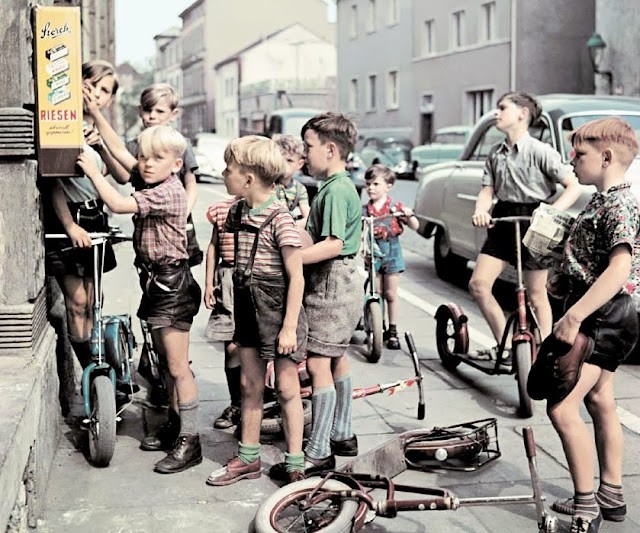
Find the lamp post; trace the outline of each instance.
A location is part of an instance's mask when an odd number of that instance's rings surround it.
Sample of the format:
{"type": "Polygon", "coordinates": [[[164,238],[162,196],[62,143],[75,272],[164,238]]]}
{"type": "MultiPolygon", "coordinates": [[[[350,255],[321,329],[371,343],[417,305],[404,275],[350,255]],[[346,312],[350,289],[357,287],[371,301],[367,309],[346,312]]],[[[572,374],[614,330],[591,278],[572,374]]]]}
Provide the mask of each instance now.
{"type": "Polygon", "coordinates": [[[609,94],[613,94],[613,79],[612,72],[607,70],[607,71],[600,70],[606,44],[602,37],[598,32],[594,32],[587,42],[587,46],[594,73],[606,77],[608,82],[608,88],[609,94]]]}

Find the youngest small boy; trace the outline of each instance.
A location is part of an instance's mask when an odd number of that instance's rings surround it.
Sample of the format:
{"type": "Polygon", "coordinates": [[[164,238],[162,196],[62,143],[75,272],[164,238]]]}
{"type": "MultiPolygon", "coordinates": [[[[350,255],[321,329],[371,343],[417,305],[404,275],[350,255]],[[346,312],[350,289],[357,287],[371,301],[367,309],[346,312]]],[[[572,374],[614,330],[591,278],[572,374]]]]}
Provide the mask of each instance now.
{"type": "Polygon", "coordinates": [[[201,292],[191,273],[188,262],[186,226],[187,218],[187,196],[177,174],[182,164],[182,156],[187,144],[183,136],[170,126],[154,126],[144,130],[139,137],[138,168],[143,179],[150,188],[134,192],[131,196],[122,196],[99,171],[93,160],[83,153],[78,157],[78,164],[92,181],[104,203],[116,214],[134,213],[133,245],[140,274],[140,283],[143,293],[138,314],[154,332],[160,354],[166,358],[170,375],[175,383],[175,393],[172,399],[174,411],[179,414],[179,428],[173,448],[164,459],[155,464],[155,470],[160,473],[177,473],[202,462],[201,446],[197,429],[198,392],[189,363],[189,331],[199,308],[201,292]]]}
{"type": "Polygon", "coordinates": [[[306,351],[307,323],[302,304],[304,284],[300,233],[285,205],[273,195],[273,183],[285,174],[285,162],[274,141],[261,136],[246,136],[229,142],[224,155],[227,166],[224,172],[225,185],[229,194],[243,196],[242,200],[231,206],[224,230],[234,235],[234,287],[235,331],[233,340],[238,346],[241,364],[242,399],[241,404],[241,439],[237,456],[209,476],[207,484],[215,486],[229,485],[243,479],[254,479],[261,476],[260,433],[267,360],[274,360],[279,402],[282,410],[284,431],[287,447],[285,454],[286,481],[290,482],[304,478],[304,455],[302,451],[302,437],[304,420],[297,364],[304,359],[306,351]]]}
{"type": "Polygon", "coordinates": [[[616,409],[614,390],[614,372],[637,342],[639,330],[638,316],[630,295],[640,290],[640,207],[624,175],[638,152],[636,133],[625,121],[612,117],[586,122],[569,136],[575,152],[572,162],[580,184],[595,186],[597,190],[572,227],[564,248],[562,266],[564,314],[553,327],[553,334],[557,340],[572,346],[579,332],[592,339],[594,346],[579,372],[577,383],[563,400],[547,403],[547,412],[562,442],[574,487],[574,497],[555,502],[552,507],[555,511],[572,515],[571,532],[596,533],[602,520],[623,521],[627,513],[622,488],[623,433],[616,409]],[[600,472],[600,486],[594,495],[594,465],[596,456],[592,434],[580,415],[583,402],[592,420],[600,472]]]}
{"type": "Polygon", "coordinates": [[[389,327],[385,333],[387,348],[395,350],[400,349],[396,322],[397,311],[396,306],[399,275],[405,268],[399,236],[403,231],[403,224],[414,230],[418,229],[419,223],[411,208],[403,206],[400,202],[394,202],[388,194],[395,182],[396,177],[394,172],[382,164],[375,164],[368,168],[365,174],[366,188],[370,200],[363,208],[363,216],[376,217],[386,217],[374,222],[374,236],[382,257],[375,259],[374,266],[377,276],[376,285],[383,292],[383,296],[387,304],[388,321],[389,327]],[[403,213],[400,217],[392,216],[397,213],[403,213]]]}
{"type": "Polygon", "coordinates": [[[276,184],[276,197],[280,200],[285,202],[298,227],[304,229],[309,215],[310,210],[308,193],[305,186],[300,182],[294,178],[301,170],[304,164],[304,145],[301,139],[290,135],[278,135],[273,138],[280,149],[286,163],[286,171],[284,175],[276,184]]]}

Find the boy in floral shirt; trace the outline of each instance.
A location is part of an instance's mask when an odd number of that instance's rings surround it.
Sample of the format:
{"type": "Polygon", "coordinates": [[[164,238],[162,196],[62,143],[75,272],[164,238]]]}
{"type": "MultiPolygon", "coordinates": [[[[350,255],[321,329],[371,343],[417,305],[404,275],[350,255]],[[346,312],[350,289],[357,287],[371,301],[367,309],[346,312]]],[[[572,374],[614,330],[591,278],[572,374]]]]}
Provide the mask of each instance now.
{"type": "Polygon", "coordinates": [[[553,335],[561,342],[573,344],[579,331],[594,340],[594,348],[582,366],[577,383],[568,395],[557,403],[548,402],[547,412],[562,442],[574,485],[574,497],[554,502],[553,510],[572,515],[571,532],[596,533],[602,520],[623,521],[627,513],[622,490],[623,434],[615,407],[613,380],[615,369],[633,348],[638,338],[638,316],[630,295],[638,289],[640,268],[640,207],[624,176],[638,150],[635,132],[627,123],[617,118],[604,118],[585,123],[573,132],[570,137],[575,153],[572,163],[581,185],[595,185],[597,191],[575,221],[565,245],[561,276],[565,289],[564,314],[554,326],[553,335]],[[591,434],[579,411],[583,401],[592,419],[600,471],[600,486],[594,495],[594,446],[591,434]]]}

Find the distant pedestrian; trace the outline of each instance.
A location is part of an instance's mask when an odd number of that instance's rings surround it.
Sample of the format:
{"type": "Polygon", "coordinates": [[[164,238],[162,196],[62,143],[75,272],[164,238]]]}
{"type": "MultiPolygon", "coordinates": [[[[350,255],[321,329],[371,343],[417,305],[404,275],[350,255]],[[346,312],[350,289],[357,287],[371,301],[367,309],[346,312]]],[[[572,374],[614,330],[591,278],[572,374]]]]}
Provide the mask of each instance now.
{"type": "Polygon", "coordinates": [[[290,212],[296,221],[296,225],[300,228],[305,228],[310,209],[308,193],[305,186],[296,178],[299,174],[304,164],[304,146],[301,139],[292,135],[278,135],[273,137],[286,161],[286,173],[276,184],[276,197],[280,200],[286,202],[290,212]]]}
{"type": "Polygon", "coordinates": [[[602,519],[620,521],[625,520],[626,508],[622,487],[623,433],[616,410],[614,390],[614,371],[638,342],[638,316],[630,295],[640,290],[640,206],[624,175],[638,152],[636,133],[627,123],[617,118],[605,118],[588,122],[573,131],[570,137],[575,154],[572,163],[581,185],[594,185],[597,190],[572,227],[565,245],[560,278],[555,285],[562,287],[560,294],[564,296],[564,314],[554,326],[553,334],[558,341],[572,345],[579,331],[594,340],[594,347],[582,367],[576,384],[564,399],[554,404],[548,401],[547,412],[562,442],[574,486],[574,496],[568,500],[554,502],[552,509],[572,515],[571,533],[597,533],[602,519]],[[579,413],[583,401],[592,420],[600,472],[600,486],[594,496],[594,464],[596,457],[592,435],[579,413]]]}
{"type": "Polygon", "coordinates": [[[237,425],[240,421],[241,391],[241,378],[240,359],[237,346],[233,341],[235,327],[234,314],[234,301],[233,274],[235,258],[234,253],[234,234],[225,231],[224,227],[230,207],[241,199],[241,196],[234,196],[209,206],[206,215],[212,226],[211,238],[207,249],[204,300],[205,306],[212,311],[205,332],[205,337],[210,340],[223,341],[225,354],[224,365],[227,385],[230,396],[230,403],[213,423],[213,428],[224,429],[237,425]]]}
{"type": "Polygon", "coordinates": [[[272,185],[285,174],[285,162],[275,142],[265,137],[247,136],[231,141],[225,150],[224,158],[227,166],[223,174],[227,192],[244,198],[230,207],[224,230],[234,235],[234,308],[235,329],[233,341],[237,344],[241,362],[242,399],[241,404],[241,437],[237,455],[222,468],[211,473],[206,483],[215,486],[229,485],[243,479],[254,479],[261,476],[260,435],[267,361],[274,360],[278,397],[281,408],[287,449],[285,453],[285,480],[290,482],[304,478],[304,456],[302,450],[302,439],[304,420],[297,364],[305,359],[307,324],[302,302],[304,283],[300,232],[286,206],[275,198],[272,185]]]}
{"type": "Polygon", "coordinates": [[[146,128],[138,138],[139,144],[138,165],[140,174],[145,183],[153,187],[134,192],[131,196],[123,196],[98,172],[94,162],[82,153],[77,162],[92,181],[105,204],[115,213],[134,213],[134,228],[133,245],[140,274],[140,285],[143,291],[138,316],[147,322],[155,335],[156,347],[167,363],[169,373],[175,384],[173,407],[179,418],[177,437],[168,455],[154,466],[158,473],[177,473],[202,462],[201,446],[197,429],[198,393],[194,377],[189,364],[189,331],[200,304],[201,290],[193,277],[188,264],[186,227],[187,213],[187,198],[185,190],[177,176],[187,144],[183,136],[173,128],[165,125],[146,128]]]}
{"type": "Polygon", "coordinates": [[[399,276],[405,269],[401,245],[399,237],[403,231],[404,224],[414,231],[418,229],[419,223],[411,208],[404,206],[399,202],[394,202],[389,194],[395,182],[396,174],[383,164],[374,164],[365,171],[366,189],[370,199],[368,203],[363,207],[363,216],[387,217],[374,222],[374,235],[381,257],[373,257],[374,263],[373,267],[377,275],[376,284],[385,300],[388,316],[388,329],[384,334],[386,338],[387,348],[395,350],[400,349],[397,327],[397,295],[399,276]],[[403,216],[394,217],[395,213],[403,216]]]}

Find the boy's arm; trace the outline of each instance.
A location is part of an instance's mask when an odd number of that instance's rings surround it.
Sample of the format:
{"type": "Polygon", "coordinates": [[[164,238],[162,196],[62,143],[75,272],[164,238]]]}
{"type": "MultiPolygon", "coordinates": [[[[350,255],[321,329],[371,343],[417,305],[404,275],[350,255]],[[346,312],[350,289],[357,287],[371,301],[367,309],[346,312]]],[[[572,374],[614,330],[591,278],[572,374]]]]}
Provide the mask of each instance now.
{"type": "Polygon", "coordinates": [[[118,135],[114,130],[96,105],[90,90],[83,88],[83,101],[88,114],[92,117],[97,128],[108,150],[117,161],[130,173],[137,161],[127,149],[125,145],[118,135]]]}
{"type": "Polygon", "coordinates": [[[564,210],[572,206],[581,194],[581,187],[575,175],[569,174],[561,179],[560,182],[564,187],[564,191],[556,201],[552,204],[555,209],[564,210]]]}
{"type": "Polygon", "coordinates": [[[494,192],[492,186],[484,185],[481,189],[476,201],[475,211],[472,217],[472,222],[475,227],[486,227],[490,225],[491,221],[491,216],[490,212],[492,207],[494,192]]]}
{"type": "Polygon", "coordinates": [[[298,228],[304,229],[306,227],[306,223],[308,219],[310,211],[310,207],[308,202],[301,200],[298,205],[302,216],[303,217],[295,221],[298,228]]]}
{"type": "Polygon", "coordinates": [[[297,342],[296,333],[300,310],[302,306],[302,302],[304,290],[304,279],[302,265],[302,253],[300,248],[289,246],[282,246],[281,251],[286,272],[289,281],[286,298],[286,312],[281,330],[278,336],[278,352],[285,355],[293,353],[297,348],[297,342]]]}
{"type": "Polygon", "coordinates": [[[99,170],[92,157],[85,153],[81,153],[78,159],[78,164],[82,169],[86,176],[90,178],[99,195],[110,210],[116,213],[138,213],[138,205],[133,196],[126,197],[121,195],[106,179],[99,170]]]}
{"type": "Polygon", "coordinates": [[[218,262],[217,248],[218,238],[218,229],[216,223],[213,226],[211,239],[207,248],[206,261],[205,283],[204,300],[204,304],[207,309],[212,309],[215,305],[216,301],[214,293],[215,283],[214,285],[215,274],[218,262]]]}
{"type": "Polygon", "coordinates": [[[554,326],[553,332],[557,339],[572,345],[581,325],[585,319],[615,296],[628,278],[631,271],[632,261],[632,253],[628,244],[618,244],[612,251],[608,266],[588,290],[564,315],[554,326]]]}
{"type": "Polygon", "coordinates": [[[198,188],[196,179],[195,175],[192,171],[188,170],[184,177],[184,186],[187,197],[188,213],[191,213],[194,206],[196,202],[198,193],[198,188]]]}
{"type": "Polygon", "coordinates": [[[86,231],[74,221],[68,206],[64,192],[56,180],[52,186],[51,200],[54,211],[74,247],[86,248],[91,247],[91,239],[86,231]]]}
{"type": "Polygon", "coordinates": [[[319,262],[337,257],[340,255],[343,247],[343,241],[333,236],[330,236],[325,239],[312,245],[302,251],[302,261],[303,265],[319,263],[319,262]]]}
{"type": "Polygon", "coordinates": [[[124,184],[129,180],[130,174],[110,153],[105,146],[97,129],[92,127],[85,127],[84,132],[85,142],[99,154],[106,166],[106,171],[119,183],[124,184]]]}

